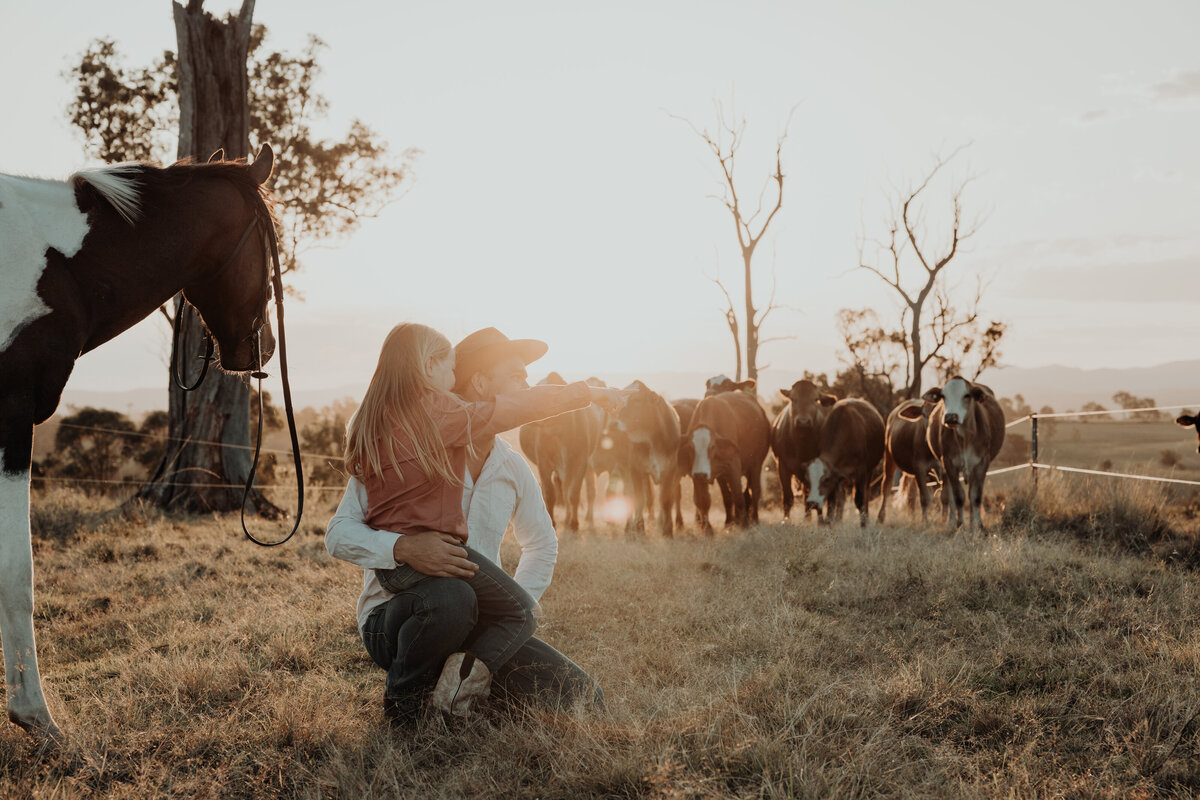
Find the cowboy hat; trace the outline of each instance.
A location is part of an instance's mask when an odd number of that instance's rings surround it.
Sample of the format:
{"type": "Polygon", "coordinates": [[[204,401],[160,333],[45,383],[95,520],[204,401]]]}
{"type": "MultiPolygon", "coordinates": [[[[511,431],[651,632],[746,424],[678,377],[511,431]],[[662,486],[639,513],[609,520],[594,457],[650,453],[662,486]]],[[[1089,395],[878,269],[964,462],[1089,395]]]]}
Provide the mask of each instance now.
{"type": "Polygon", "coordinates": [[[540,340],[526,339],[511,340],[493,326],[474,332],[466,337],[455,346],[455,392],[462,390],[473,375],[505,359],[515,356],[520,357],[524,364],[528,365],[540,358],[548,351],[548,345],[540,340]]]}

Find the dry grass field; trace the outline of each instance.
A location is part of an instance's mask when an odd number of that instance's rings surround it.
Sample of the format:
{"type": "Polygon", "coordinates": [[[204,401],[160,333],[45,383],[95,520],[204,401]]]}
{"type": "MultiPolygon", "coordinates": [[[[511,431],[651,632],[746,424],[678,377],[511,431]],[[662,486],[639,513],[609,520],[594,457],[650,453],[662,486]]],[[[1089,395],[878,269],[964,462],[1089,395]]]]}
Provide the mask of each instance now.
{"type": "Polygon", "coordinates": [[[1200,794],[1199,588],[1192,521],[1153,486],[1045,479],[1036,499],[1021,487],[991,501],[987,536],[921,528],[900,512],[886,527],[766,524],[750,531],[629,539],[607,527],[565,537],[541,635],[601,679],[608,705],[606,712],[496,711],[462,731],[431,720],[415,735],[397,735],[384,726],[379,703],[383,676],[356,639],[352,611],[361,573],[328,557],[318,534],[331,508],[315,508],[296,541],[272,551],[244,542],[235,518],[178,519],[148,511],[112,511],[113,503],[62,490],[35,495],[38,636],[52,708],[71,739],[59,750],[42,749],[12,725],[0,730],[0,797],[290,797],[306,798],[593,797],[711,798],[724,797],[1188,797],[1200,794]]]}

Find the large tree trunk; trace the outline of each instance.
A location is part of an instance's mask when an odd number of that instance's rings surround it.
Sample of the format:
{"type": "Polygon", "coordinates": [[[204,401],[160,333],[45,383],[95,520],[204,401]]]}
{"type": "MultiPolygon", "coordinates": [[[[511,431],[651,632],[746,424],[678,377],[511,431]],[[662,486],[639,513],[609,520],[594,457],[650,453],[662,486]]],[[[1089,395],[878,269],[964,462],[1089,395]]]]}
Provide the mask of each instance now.
{"type": "MultiPolygon", "coordinates": [[[[242,488],[250,469],[249,386],[245,377],[226,375],[214,364],[198,390],[185,393],[169,378],[169,436],[164,457],[154,479],[137,494],[164,508],[195,513],[238,510],[242,503],[242,488]]],[[[221,148],[229,159],[246,155],[249,148],[248,83],[246,65],[255,0],[244,0],[240,12],[221,21],[201,9],[203,0],[189,0],[187,7],[172,3],[177,34],[180,116],[179,157],[204,160],[221,148]]],[[[198,313],[183,307],[182,296],[175,297],[175,314],[184,314],[179,336],[172,342],[172,365],[182,363],[185,381],[192,382],[200,369],[195,356],[202,353],[202,327],[198,313]]],[[[276,516],[279,510],[256,491],[247,503],[247,511],[276,516]]]]}

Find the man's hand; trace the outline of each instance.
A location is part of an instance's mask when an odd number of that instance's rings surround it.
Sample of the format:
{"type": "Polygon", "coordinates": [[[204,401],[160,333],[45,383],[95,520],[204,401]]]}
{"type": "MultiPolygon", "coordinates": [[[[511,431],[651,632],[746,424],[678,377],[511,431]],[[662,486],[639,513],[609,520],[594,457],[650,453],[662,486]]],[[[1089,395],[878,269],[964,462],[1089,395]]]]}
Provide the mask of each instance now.
{"type": "Polygon", "coordinates": [[[478,566],[467,559],[467,553],[457,538],[447,533],[435,531],[428,531],[399,537],[393,548],[393,556],[397,563],[405,563],[423,574],[436,577],[470,578],[478,571],[478,566]]]}

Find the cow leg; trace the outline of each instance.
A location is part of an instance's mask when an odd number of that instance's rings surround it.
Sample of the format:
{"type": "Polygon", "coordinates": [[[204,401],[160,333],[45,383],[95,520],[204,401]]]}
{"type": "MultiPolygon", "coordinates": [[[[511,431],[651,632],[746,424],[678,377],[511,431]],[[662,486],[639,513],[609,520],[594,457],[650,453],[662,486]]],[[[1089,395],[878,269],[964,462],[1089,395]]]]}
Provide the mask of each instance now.
{"type": "Polygon", "coordinates": [[[633,511],[625,529],[629,532],[641,534],[645,532],[645,511],[648,502],[649,484],[647,475],[636,472],[632,474],[631,480],[633,491],[633,511]]]}
{"type": "Polygon", "coordinates": [[[890,449],[885,449],[883,473],[881,488],[882,500],[877,519],[878,524],[883,524],[886,519],[886,510],[891,498],[891,488],[895,477],[896,465],[890,449]]]}
{"type": "Polygon", "coordinates": [[[745,476],[747,483],[747,504],[749,517],[752,524],[757,525],[759,521],[759,506],[761,494],[761,470],[762,466],[761,462],[756,466],[751,464],[746,472],[745,476]]]}
{"type": "Polygon", "coordinates": [[[927,524],[928,520],[928,508],[930,500],[930,490],[928,484],[931,473],[931,467],[926,464],[924,469],[918,468],[918,473],[916,478],[917,488],[923,524],[927,524]]]}
{"type": "Polygon", "coordinates": [[[968,488],[970,504],[971,522],[971,531],[976,532],[983,532],[981,516],[983,490],[987,467],[985,463],[977,466],[971,472],[968,488]]]}
{"type": "Polygon", "coordinates": [[[659,488],[659,521],[661,534],[667,538],[672,538],[674,531],[672,511],[678,499],[679,481],[673,474],[667,474],[663,479],[659,488]]]}
{"type": "Polygon", "coordinates": [[[564,482],[564,502],[566,510],[566,531],[579,531],[579,507],[581,502],[582,484],[582,475],[568,473],[564,482]]]}
{"type": "Polygon", "coordinates": [[[553,525],[555,522],[555,516],[554,512],[556,499],[555,488],[555,478],[553,470],[549,465],[538,464],[538,470],[539,480],[541,487],[544,503],[553,525]]]}
{"type": "Polygon", "coordinates": [[[594,508],[597,494],[596,485],[597,477],[594,470],[589,465],[584,475],[584,487],[587,503],[587,511],[586,520],[590,528],[594,526],[594,508]]]}
{"type": "Polygon", "coordinates": [[[949,521],[951,529],[955,530],[963,525],[963,508],[966,498],[960,475],[956,467],[946,467],[946,481],[943,486],[943,492],[949,495],[949,521]]]}
{"type": "Polygon", "coordinates": [[[776,460],[781,496],[781,502],[783,509],[783,524],[788,524],[790,517],[790,512],[794,503],[794,495],[792,482],[793,478],[792,474],[781,458],[776,460]]]}
{"type": "Polygon", "coordinates": [[[855,483],[855,505],[859,512],[860,522],[860,528],[866,528],[869,513],[869,503],[870,475],[868,474],[859,478],[855,483]]]}
{"type": "Polygon", "coordinates": [[[713,535],[713,529],[709,519],[709,514],[711,506],[711,498],[708,481],[699,477],[693,476],[693,500],[696,507],[697,518],[701,531],[709,535],[713,535]]]}
{"type": "Polygon", "coordinates": [[[62,736],[48,709],[41,685],[33,623],[33,561],[30,524],[30,463],[32,444],[32,424],[27,417],[23,424],[10,419],[0,421],[0,630],[5,664],[8,716],[11,721],[29,732],[57,739],[62,736]]]}

